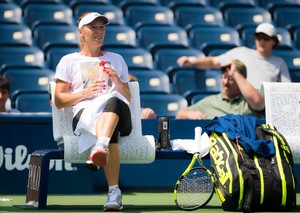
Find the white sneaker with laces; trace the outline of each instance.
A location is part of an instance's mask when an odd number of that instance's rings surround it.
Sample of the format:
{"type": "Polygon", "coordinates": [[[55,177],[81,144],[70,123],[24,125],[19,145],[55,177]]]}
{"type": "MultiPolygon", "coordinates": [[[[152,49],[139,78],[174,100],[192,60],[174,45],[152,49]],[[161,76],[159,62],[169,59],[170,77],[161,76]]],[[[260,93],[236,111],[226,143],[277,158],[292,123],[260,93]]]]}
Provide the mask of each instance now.
{"type": "Polygon", "coordinates": [[[108,158],[108,147],[100,143],[98,143],[92,148],[91,153],[87,161],[86,160],[86,164],[90,165],[91,163],[97,167],[103,167],[107,164],[108,158]]]}
{"type": "Polygon", "coordinates": [[[113,211],[122,210],[123,208],[122,201],[122,197],[121,190],[119,188],[115,188],[115,189],[110,190],[108,194],[108,198],[106,203],[104,205],[104,211],[113,211]]]}

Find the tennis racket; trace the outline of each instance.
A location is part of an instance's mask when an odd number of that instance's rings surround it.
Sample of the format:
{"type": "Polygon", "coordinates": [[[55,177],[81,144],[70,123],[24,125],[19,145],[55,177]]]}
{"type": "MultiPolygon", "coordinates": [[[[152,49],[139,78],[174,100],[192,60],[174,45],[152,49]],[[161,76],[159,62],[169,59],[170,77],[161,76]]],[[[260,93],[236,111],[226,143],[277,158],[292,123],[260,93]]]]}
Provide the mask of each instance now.
{"type": "Polygon", "coordinates": [[[180,209],[187,210],[195,210],[206,205],[211,199],[213,195],[214,191],[214,186],[213,177],[211,173],[204,165],[202,161],[199,153],[195,153],[190,163],[186,169],[176,183],[174,191],[174,199],[176,204],[180,209]],[[197,160],[200,165],[199,167],[194,167],[197,160]]]}

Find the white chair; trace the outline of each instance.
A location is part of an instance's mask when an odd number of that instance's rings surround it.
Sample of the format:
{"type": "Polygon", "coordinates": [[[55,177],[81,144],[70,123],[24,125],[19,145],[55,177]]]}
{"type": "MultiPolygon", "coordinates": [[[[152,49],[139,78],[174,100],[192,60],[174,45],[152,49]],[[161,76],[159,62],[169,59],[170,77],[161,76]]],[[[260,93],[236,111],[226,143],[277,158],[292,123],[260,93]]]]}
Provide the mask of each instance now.
{"type": "MultiPolygon", "coordinates": [[[[133,128],[131,134],[128,136],[119,137],[119,147],[121,162],[123,164],[143,164],[152,163],[155,159],[155,138],[151,135],[142,135],[141,121],[140,112],[141,114],[140,101],[140,97],[139,86],[138,82],[130,82],[129,86],[132,98],[131,97],[130,107],[132,119],[132,124],[133,128]]],[[[69,163],[84,163],[88,157],[90,153],[90,148],[81,154],[79,154],[78,147],[78,140],[80,136],[74,136],[72,129],[72,120],[73,114],[71,108],[57,109],[55,105],[55,82],[50,82],[50,87],[52,102],[53,135],[56,142],[59,147],[62,147],[62,144],[64,144],[64,160],[69,163]]]]}
{"type": "Polygon", "coordinates": [[[300,163],[300,145],[299,141],[300,133],[300,83],[264,82],[261,88],[264,94],[265,98],[266,123],[273,124],[276,128],[286,139],[293,153],[294,163],[300,163]]]}

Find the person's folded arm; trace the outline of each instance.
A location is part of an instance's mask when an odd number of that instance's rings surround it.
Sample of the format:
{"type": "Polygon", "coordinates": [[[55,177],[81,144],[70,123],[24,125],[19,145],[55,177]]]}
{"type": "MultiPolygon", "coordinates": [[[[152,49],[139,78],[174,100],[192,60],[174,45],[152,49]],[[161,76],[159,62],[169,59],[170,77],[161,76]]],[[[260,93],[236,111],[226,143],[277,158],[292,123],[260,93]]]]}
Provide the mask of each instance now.
{"type": "Polygon", "coordinates": [[[176,117],[176,119],[206,119],[207,117],[207,116],[200,112],[200,111],[188,109],[189,108],[183,108],[185,109],[181,109],[177,112],[176,117]]]}
{"type": "Polygon", "coordinates": [[[236,82],[242,94],[245,99],[249,104],[252,109],[259,111],[264,109],[265,105],[265,103],[264,98],[254,86],[246,80],[244,76],[243,76],[237,71],[235,71],[232,75],[236,82]]]}

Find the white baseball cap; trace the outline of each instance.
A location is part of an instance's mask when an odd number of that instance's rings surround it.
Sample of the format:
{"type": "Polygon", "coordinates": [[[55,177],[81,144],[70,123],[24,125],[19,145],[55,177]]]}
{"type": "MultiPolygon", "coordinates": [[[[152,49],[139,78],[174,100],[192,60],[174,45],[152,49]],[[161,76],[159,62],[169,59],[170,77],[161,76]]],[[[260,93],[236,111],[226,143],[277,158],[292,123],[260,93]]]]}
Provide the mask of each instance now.
{"type": "Polygon", "coordinates": [[[110,23],[109,22],[108,18],[104,15],[102,15],[96,12],[91,12],[93,13],[90,13],[83,17],[80,21],[78,27],[78,29],[81,29],[83,26],[88,24],[95,20],[96,18],[100,18],[103,22],[105,26],[106,25],[110,23]]]}
{"type": "Polygon", "coordinates": [[[255,35],[261,34],[262,33],[274,39],[276,43],[276,46],[279,42],[279,39],[277,35],[277,31],[275,27],[272,24],[268,23],[263,23],[259,25],[258,25],[255,31],[255,35]]]}
{"type": "Polygon", "coordinates": [[[256,34],[261,33],[263,33],[269,36],[270,37],[272,37],[276,36],[277,38],[277,33],[276,29],[272,24],[268,23],[261,23],[263,24],[258,25],[255,31],[256,34]]]}

